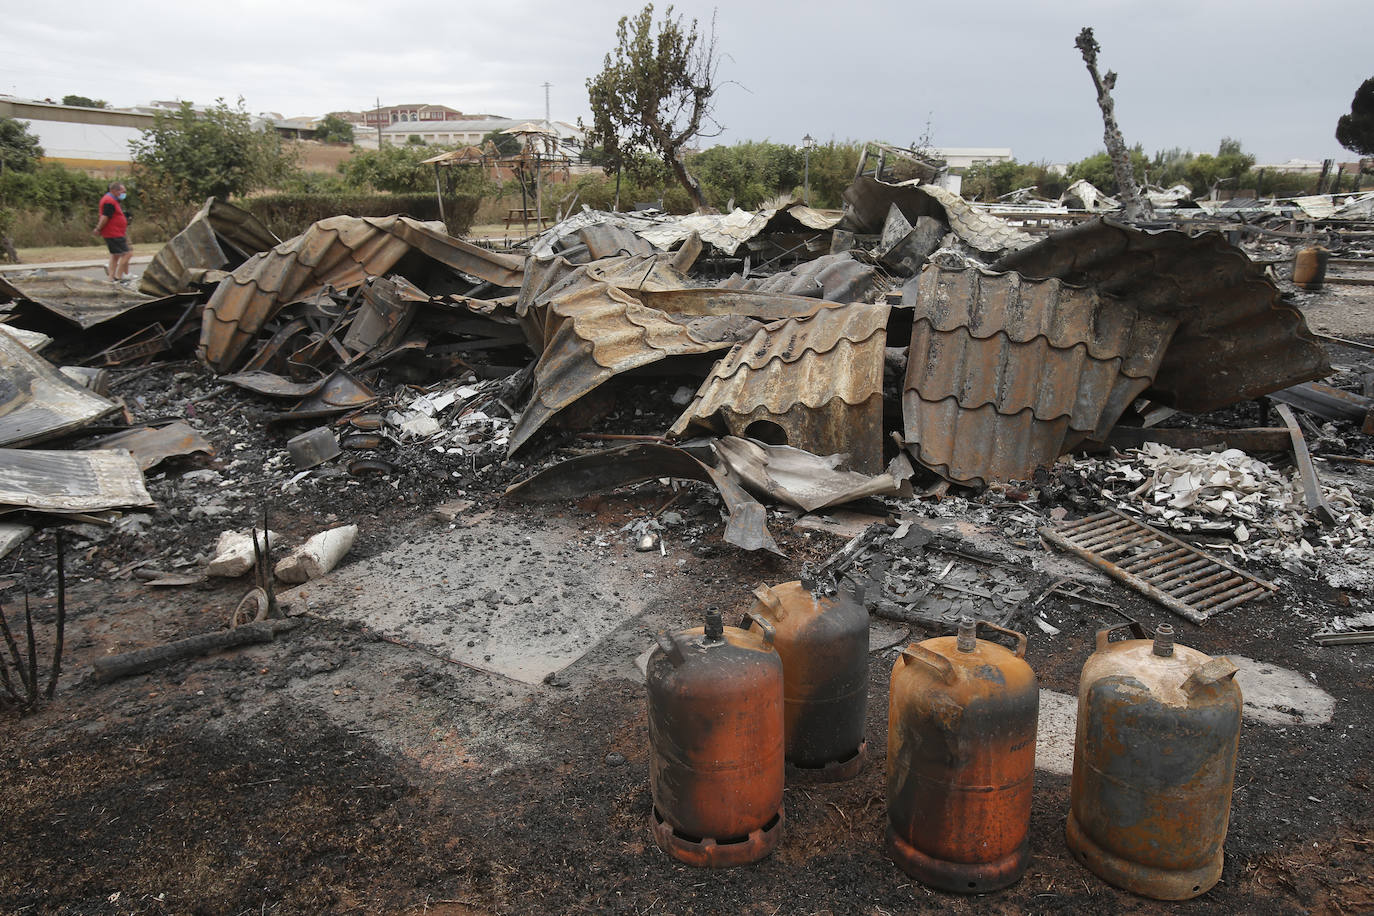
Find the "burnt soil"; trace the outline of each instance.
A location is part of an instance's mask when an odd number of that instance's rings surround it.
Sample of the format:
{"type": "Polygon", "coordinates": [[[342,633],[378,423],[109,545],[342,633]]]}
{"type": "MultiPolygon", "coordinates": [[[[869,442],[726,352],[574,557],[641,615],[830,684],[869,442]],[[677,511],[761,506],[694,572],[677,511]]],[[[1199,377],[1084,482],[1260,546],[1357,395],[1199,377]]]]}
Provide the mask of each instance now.
{"type": "MultiPolygon", "coordinates": [[[[142,530],[81,527],[69,539],[67,656],[56,699],[21,719],[7,718],[0,734],[0,911],[8,913],[437,913],[879,914],[930,911],[1017,913],[1353,913],[1374,911],[1374,880],[1368,866],[1374,842],[1374,743],[1367,718],[1374,682],[1374,653],[1369,646],[1317,647],[1295,609],[1338,611],[1368,598],[1337,593],[1316,579],[1287,575],[1277,599],[1239,607],[1203,629],[1180,620],[1117,585],[1103,587],[1123,610],[1147,624],[1173,623],[1180,641],[1211,654],[1240,653],[1304,672],[1338,700],[1333,722],[1317,726],[1244,725],[1223,877],[1211,893],[1185,904],[1162,904],[1115,890],[1078,865],[1063,844],[1068,778],[1037,772],[1029,870],[1015,886],[996,894],[969,899],[930,891],[900,872],[882,853],[888,673],[896,650],[871,654],[867,736],[873,756],[859,777],[844,784],[788,784],[785,835],[777,852],[757,865],[722,871],[693,870],[660,852],[651,838],[645,691],[630,660],[650,644],[653,631],[699,623],[702,607],[740,608],[757,581],[786,582],[842,545],[845,539],[772,522],[786,559],[725,546],[710,493],[694,488],[673,506],[688,519],[682,534],[670,531],[650,608],[542,686],[514,683],[388,640],[366,627],[312,617],[275,642],[195,659],[104,685],[87,677],[94,658],[221,628],[249,583],[217,580],[182,588],[152,589],[135,575],[142,568],[194,571],[223,529],[248,525],[268,501],[272,525],[296,540],[331,524],[358,521],[363,532],[351,558],[366,557],[453,523],[431,510],[459,498],[468,514],[491,510],[513,536],[574,528],[632,558],[633,548],[616,529],[656,510],[675,495],[658,483],[532,512],[506,507],[496,497],[528,467],[445,459],[419,447],[390,454],[397,473],[358,479],[326,471],[283,493],[295,469],[281,459],[291,429],[264,426],[262,399],[218,387],[199,367],[166,365],[117,389],[136,416],[195,416],[218,451],[216,456],[173,460],[148,475],[158,506],[142,530]],[[209,467],[220,479],[188,484],[180,475],[209,467]]],[[[1031,629],[1029,658],[1043,686],[1072,694],[1095,631],[1119,619],[1101,608],[1051,596],[1039,609],[1062,633],[1051,638],[1031,629]]],[[[52,636],[54,536],[45,531],[0,562],[0,598],[11,622],[31,589],[41,658],[52,636]]],[[[623,406],[598,422],[604,432],[657,433],[669,415],[623,406]]],[[[664,404],[677,386],[673,381],[625,385],[620,405],[664,404]]],[[[582,444],[560,432],[519,464],[539,464],[582,444]]]]}

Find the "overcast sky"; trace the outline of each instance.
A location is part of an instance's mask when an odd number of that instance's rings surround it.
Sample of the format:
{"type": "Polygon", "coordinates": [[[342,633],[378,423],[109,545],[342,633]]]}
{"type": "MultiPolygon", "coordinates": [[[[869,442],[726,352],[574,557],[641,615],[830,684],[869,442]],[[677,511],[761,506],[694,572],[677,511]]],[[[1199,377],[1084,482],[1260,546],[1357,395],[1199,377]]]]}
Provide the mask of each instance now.
{"type": "MultiPolygon", "coordinates": [[[[878,0],[710,3],[687,0],[676,8],[708,29],[714,9],[722,65],[717,117],[727,130],[714,143],[748,139],[795,143],[807,132],[821,141],[879,139],[905,145],[921,137],[929,120],[932,145],[1010,147],[1020,161],[1074,161],[1102,148],[1102,127],[1090,81],[1073,41],[1081,26],[1091,25],[1102,48],[1101,65],[1118,71],[1117,116],[1127,141],[1152,152],[1173,146],[1213,153],[1221,137],[1235,137],[1262,162],[1355,157],[1338,146],[1333,131],[1361,81],[1374,75],[1374,0],[1315,0],[1279,3],[1268,0],[1001,0],[932,4],[878,0]]],[[[405,102],[440,103],[462,110],[520,118],[543,117],[545,81],[551,84],[551,116],[569,121],[588,116],[585,85],[613,44],[618,17],[639,11],[635,0],[437,2],[433,0],[247,0],[220,4],[63,1],[10,10],[0,34],[0,93],[32,98],[86,95],[122,107],[160,99],[243,99],[247,110],[295,116],[405,102]]]]}

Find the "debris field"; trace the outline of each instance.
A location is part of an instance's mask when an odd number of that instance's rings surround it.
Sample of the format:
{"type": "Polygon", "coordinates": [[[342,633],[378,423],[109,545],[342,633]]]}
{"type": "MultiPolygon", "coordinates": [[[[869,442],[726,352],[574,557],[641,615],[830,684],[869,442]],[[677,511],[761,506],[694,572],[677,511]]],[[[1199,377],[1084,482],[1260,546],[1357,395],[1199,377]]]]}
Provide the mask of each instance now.
{"type": "Polygon", "coordinates": [[[326,219],[284,242],[239,208],[213,198],[145,270],[137,291],[58,270],[0,274],[0,605],[8,630],[3,655],[0,909],[60,913],[891,913],[940,908],[960,912],[1159,912],[1170,906],[1117,889],[1080,864],[1065,845],[1079,674],[1103,628],[1173,626],[1178,644],[1231,660],[1244,702],[1221,880],[1189,906],[1194,912],[1351,913],[1374,909],[1368,854],[1374,830],[1374,743],[1366,719],[1374,660],[1374,335],[1367,284],[1340,282],[1374,266],[1370,196],[1226,207],[1156,192],[1152,216],[1126,221],[1096,188],[1071,187],[1080,210],[1027,201],[985,208],[893,167],[921,170],[918,154],[884,147],[830,212],[783,200],[751,214],[575,213],[514,248],[485,248],[408,217],[326,219]],[[851,592],[868,616],[866,759],[847,782],[787,781],[781,838],[768,857],[740,868],[695,870],[656,846],[646,682],[661,635],[701,626],[708,607],[734,625],[768,587],[820,578],[851,592]],[[955,633],[963,617],[1020,633],[1040,688],[1027,868],[1018,882],[987,896],[946,895],[911,878],[886,855],[889,677],[910,644],[955,633]],[[1319,244],[1330,255],[1328,284],[1292,283],[1294,256],[1319,244]]]}

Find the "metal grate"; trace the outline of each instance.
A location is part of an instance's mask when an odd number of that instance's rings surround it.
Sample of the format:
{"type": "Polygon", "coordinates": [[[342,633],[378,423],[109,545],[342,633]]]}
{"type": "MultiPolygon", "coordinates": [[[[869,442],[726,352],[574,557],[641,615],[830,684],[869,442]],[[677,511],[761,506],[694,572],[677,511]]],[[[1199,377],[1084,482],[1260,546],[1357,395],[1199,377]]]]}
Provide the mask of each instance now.
{"type": "Polygon", "coordinates": [[[1159,530],[1116,511],[1110,510],[1077,520],[1040,528],[1040,534],[1054,546],[1076,555],[1185,618],[1201,625],[1213,614],[1277,591],[1279,587],[1242,571],[1159,530]]]}

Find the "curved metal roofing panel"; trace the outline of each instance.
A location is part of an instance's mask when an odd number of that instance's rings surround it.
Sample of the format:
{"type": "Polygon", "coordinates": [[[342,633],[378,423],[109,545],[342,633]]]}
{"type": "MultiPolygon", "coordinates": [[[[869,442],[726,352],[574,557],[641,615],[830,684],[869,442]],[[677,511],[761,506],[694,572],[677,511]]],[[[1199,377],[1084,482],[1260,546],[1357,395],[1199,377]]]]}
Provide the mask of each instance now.
{"type": "Polygon", "coordinates": [[[993,266],[998,270],[1015,270],[1026,276],[1059,278],[1071,284],[1091,286],[1142,312],[1174,318],[1180,323],[1150,389],[1151,396],[1184,411],[1204,412],[1327,375],[1331,372],[1325,351],[1309,331],[1301,311],[1281,299],[1278,289],[1261,268],[1216,231],[1193,235],[1175,230],[1145,231],[1100,218],[1053,234],[1031,247],[1006,255],[993,266]]]}

